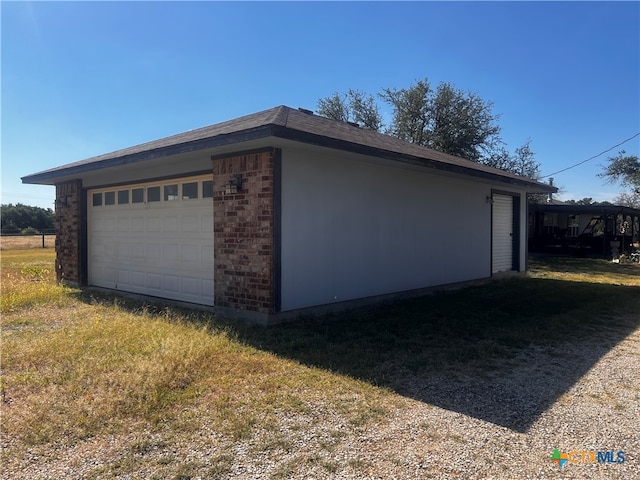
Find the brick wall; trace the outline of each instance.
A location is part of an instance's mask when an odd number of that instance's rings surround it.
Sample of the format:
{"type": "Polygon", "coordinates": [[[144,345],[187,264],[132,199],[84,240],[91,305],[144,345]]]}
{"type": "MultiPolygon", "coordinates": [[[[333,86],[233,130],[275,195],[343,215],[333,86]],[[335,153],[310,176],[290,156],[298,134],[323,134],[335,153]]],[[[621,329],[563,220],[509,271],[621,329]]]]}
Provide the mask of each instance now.
{"type": "Polygon", "coordinates": [[[82,207],[82,182],[79,180],[56,184],[55,224],[57,233],[55,242],[56,256],[56,273],[58,282],[73,286],[78,286],[82,284],[82,258],[81,253],[82,221],[81,217],[82,207]]]}
{"type": "Polygon", "coordinates": [[[215,301],[216,306],[269,314],[276,312],[277,280],[274,260],[276,252],[274,246],[275,219],[274,196],[274,164],[279,153],[276,149],[242,154],[226,158],[212,157],[215,189],[214,195],[215,301]],[[231,176],[241,173],[243,182],[241,191],[234,194],[225,194],[225,187],[231,176]]]}

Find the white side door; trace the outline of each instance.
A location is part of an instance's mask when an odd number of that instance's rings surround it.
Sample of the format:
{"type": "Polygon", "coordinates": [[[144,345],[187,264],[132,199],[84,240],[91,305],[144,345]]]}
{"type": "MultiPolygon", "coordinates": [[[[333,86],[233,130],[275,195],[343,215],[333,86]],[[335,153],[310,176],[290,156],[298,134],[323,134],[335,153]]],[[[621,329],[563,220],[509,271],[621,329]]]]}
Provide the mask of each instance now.
{"type": "Polygon", "coordinates": [[[514,230],[513,232],[514,221],[513,210],[514,206],[513,197],[508,195],[493,194],[492,201],[492,273],[496,273],[500,272],[513,270],[514,240],[514,230]]]}

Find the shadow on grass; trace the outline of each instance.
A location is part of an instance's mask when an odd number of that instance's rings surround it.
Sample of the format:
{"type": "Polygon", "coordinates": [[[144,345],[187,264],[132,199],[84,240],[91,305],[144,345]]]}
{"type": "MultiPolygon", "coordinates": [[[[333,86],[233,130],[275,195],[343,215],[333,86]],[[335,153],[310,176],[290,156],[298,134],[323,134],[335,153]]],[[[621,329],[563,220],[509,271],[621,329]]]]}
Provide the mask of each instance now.
{"type": "MultiPolygon", "coordinates": [[[[363,380],[410,398],[522,432],[527,431],[546,409],[573,386],[602,357],[640,325],[640,288],[635,287],[534,278],[509,280],[400,302],[380,307],[363,309],[317,318],[304,318],[292,323],[266,328],[233,323],[204,314],[188,313],[182,317],[199,324],[207,323],[213,331],[220,330],[245,344],[304,364],[363,380]]],[[[121,300],[118,304],[125,309],[165,314],[174,307],[141,306],[140,302],[121,300]]],[[[95,295],[82,292],[79,297],[84,301],[95,301],[95,295]]]]}
{"type": "Polygon", "coordinates": [[[551,404],[572,387],[599,359],[640,325],[640,288],[530,278],[513,280],[425,297],[378,308],[366,309],[264,329],[237,325],[231,327],[239,341],[302,363],[358,378],[416,400],[461,413],[524,433],[551,404]]]}

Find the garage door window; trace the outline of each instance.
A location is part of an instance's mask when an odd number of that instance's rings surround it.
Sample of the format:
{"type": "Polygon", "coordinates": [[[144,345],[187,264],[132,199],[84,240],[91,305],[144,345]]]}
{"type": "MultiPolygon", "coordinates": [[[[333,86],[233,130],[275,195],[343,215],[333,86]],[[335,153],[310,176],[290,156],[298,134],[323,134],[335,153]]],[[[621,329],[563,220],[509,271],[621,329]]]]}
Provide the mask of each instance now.
{"type": "Polygon", "coordinates": [[[161,187],[158,186],[154,187],[149,187],[147,190],[147,201],[150,202],[157,202],[161,200],[160,192],[160,188],[161,187]]]}
{"type": "Polygon", "coordinates": [[[198,182],[191,182],[182,184],[182,200],[194,199],[198,199],[198,182]]]}
{"type": "Polygon", "coordinates": [[[178,191],[178,186],[177,184],[173,184],[171,185],[165,185],[164,188],[164,200],[167,201],[179,200],[178,191]]]}
{"type": "Polygon", "coordinates": [[[214,193],[214,185],[212,180],[205,180],[192,177],[184,179],[183,183],[179,183],[180,181],[173,180],[174,183],[164,183],[154,182],[149,186],[142,184],[123,189],[113,190],[94,191],[89,193],[89,198],[92,206],[95,207],[115,205],[122,205],[193,200],[212,198],[214,193]]]}
{"type": "Polygon", "coordinates": [[[128,204],[129,202],[129,190],[120,190],[122,191],[118,191],[118,203],[119,205],[124,204],[128,204]]]}
{"type": "Polygon", "coordinates": [[[203,194],[203,198],[212,198],[213,196],[213,181],[203,181],[202,184],[203,194]]]}
{"type": "Polygon", "coordinates": [[[144,189],[142,188],[135,188],[133,189],[132,190],[132,203],[143,203],[144,201],[144,189]]]}

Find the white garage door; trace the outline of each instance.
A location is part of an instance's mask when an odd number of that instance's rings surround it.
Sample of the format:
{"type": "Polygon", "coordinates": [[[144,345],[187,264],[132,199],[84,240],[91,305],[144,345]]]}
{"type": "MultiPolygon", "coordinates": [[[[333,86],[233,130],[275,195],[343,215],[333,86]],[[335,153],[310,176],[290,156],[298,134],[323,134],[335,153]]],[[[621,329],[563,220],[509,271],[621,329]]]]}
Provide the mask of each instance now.
{"type": "Polygon", "coordinates": [[[88,191],[88,281],[90,285],[206,305],[214,304],[213,186],[211,176],[169,180],[161,182],[92,190],[88,191]]]}
{"type": "Polygon", "coordinates": [[[492,273],[513,270],[513,246],[514,242],[513,231],[513,196],[494,194],[492,206],[492,273]]]}

